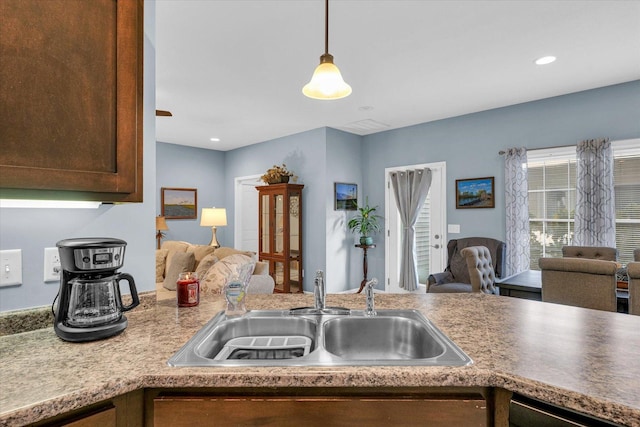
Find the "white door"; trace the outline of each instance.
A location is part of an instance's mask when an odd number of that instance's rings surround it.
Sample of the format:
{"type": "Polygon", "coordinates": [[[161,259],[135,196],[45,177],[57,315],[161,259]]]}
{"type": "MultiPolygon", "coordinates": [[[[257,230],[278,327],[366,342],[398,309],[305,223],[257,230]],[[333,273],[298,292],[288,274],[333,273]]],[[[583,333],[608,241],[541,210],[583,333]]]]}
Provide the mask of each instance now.
{"type": "Polygon", "coordinates": [[[234,247],[241,250],[252,251],[258,253],[258,193],[255,187],[263,183],[259,180],[260,174],[253,176],[235,178],[235,208],[234,247]]]}
{"type": "Polygon", "coordinates": [[[425,293],[427,276],[433,272],[442,272],[446,265],[446,168],[446,162],[439,162],[426,164],[412,165],[385,169],[386,194],[385,199],[385,221],[386,227],[385,262],[386,281],[385,288],[387,292],[396,293],[407,293],[399,285],[399,271],[401,252],[402,226],[390,180],[390,173],[399,170],[426,168],[430,168],[432,172],[432,180],[429,192],[418,219],[416,226],[416,239],[418,272],[420,285],[414,293],[425,293]]]}

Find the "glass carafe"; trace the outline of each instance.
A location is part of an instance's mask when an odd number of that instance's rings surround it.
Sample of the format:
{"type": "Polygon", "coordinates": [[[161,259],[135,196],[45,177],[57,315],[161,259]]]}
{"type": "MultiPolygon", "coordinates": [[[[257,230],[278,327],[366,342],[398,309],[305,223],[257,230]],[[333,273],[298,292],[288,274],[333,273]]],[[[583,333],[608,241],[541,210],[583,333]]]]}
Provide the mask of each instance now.
{"type": "Polygon", "coordinates": [[[124,273],[95,279],[75,278],[68,283],[71,288],[66,322],[69,326],[78,327],[93,327],[106,324],[120,320],[123,312],[136,307],[139,303],[134,281],[131,275],[124,273]],[[121,298],[119,284],[121,280],[127,280],[133,302],[127,306],[123,306],[121,298]]]}

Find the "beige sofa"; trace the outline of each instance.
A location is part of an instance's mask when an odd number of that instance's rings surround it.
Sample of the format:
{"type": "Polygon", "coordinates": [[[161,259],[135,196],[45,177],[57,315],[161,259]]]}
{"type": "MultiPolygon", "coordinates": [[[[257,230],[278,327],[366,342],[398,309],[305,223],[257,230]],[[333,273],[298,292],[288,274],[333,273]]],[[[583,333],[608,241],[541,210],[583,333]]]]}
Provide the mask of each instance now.
{"type": "Polygon", "coordinates": [[[274,280],[269,274],[268,263],[257,261],[255,253],[227,247],[214,248],[208,245],[195,245],[187,242],[167,240],[163,242],[161,249],[156,250],[156,289],[159,295],[175,297],[175,287],[178,274],[185,271],[194,271],[198,273],[202,292],[220,293],[227,279],[235,273],[245,272],[250,275],[247,293],[273,293],[274,287],[274,280]]]}

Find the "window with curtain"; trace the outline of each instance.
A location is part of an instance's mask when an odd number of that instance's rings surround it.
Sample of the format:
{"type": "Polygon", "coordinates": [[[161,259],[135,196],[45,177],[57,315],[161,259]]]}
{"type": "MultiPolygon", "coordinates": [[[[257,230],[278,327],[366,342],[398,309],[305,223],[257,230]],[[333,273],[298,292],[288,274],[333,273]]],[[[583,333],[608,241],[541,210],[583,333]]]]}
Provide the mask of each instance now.
{"type": "MultiPolygon", "coordinates": [[[[561,246],[572,244],[575,205],[576,201],[576,160],[575,147],[564,147],[555,149],[528,150],[528,170],[530,229],[531,269],[539,269],[538,262],[539,257],[562,257],[561,246]]],[[[614,159],[614,178],[616,213],[616,246],[619,252],[619,261],[625,264],[633,260],[633,250],[640,247],[640,139],[629,141],[613,141],[614,159]]]]}

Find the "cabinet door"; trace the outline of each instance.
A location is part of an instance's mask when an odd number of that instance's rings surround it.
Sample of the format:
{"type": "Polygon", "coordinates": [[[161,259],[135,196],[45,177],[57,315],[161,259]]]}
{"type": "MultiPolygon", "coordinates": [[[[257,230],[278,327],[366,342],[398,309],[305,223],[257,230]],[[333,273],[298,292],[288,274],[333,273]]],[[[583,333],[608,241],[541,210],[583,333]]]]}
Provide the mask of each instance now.
{"type": "Polygon", "coordinates": [[[93,427],[97,426],[106,427],[117,427],[116,418],[116,408],[109,408],[94,414],[90,415],[84,417],[68,423],[62,424],[66,427],[93,427]]]}
{"type": "Polygon", "coordinates": [[[245,425],[306,427],[349,426],[421,426],[440,427],[461,426],[470,427],[487,425],[487,413],[486,404],[483,399],[458,400],[454,399],[383,398],[313,397],[222,397],[191,396],[187,397],[162,397],[154,399],[154,427],[173,427],[201,425],[214,425],[219,427],[245,425]]]}
{"type": "Polygon", "coordinates": [[[143,0],[99,0],[72,2],[64,0],[1,0],[0,5],[0,56],[0,139],[2,143],[0,154],[0,197],[76,199],[108,201],[142,201],[142,90],[143,0]]]}

